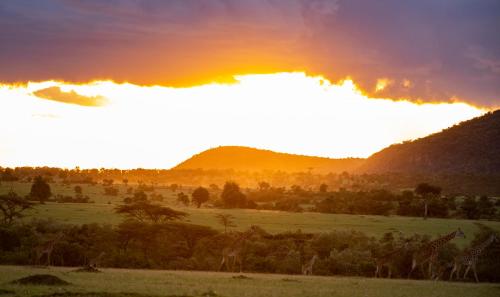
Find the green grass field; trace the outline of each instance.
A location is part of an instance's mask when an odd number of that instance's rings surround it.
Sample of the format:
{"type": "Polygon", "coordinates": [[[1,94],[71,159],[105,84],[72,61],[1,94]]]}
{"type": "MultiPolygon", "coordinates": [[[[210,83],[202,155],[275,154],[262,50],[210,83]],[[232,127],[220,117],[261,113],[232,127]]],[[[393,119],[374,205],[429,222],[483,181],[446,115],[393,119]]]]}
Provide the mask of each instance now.
{"type": "Polygon", "coordinates": [[[331,277],[266,274],[253,274],[247,273],[241,278],[239,274],[208,272],[106,269],[101,273],[86,273],[72,272],[73,268],[41,268],[10,266],[0,266],[0,289],[14,292],[14,296],[31,296],[35,295],[54,296],[76,296],[68,294],[77,292],[84,293],[94,292],[102,294],[86,295],[82,296],[107,296],[101,293],[135,293],[136,297],[148,295],[165,296],[192,296],[259,297],[266,296],[308,297],[320,297],[324,296],[349,297],[359,296],[368,297],[384,297],[388,296],[415,297],[451,296],[456,297],[479,297],[498,296],[500,292],[500,286],[496,284],[484,284],[404,280],[373,279],[352,277],[331,277]],[[8,282],[33,274],[52,274],[70,283],[66,286],[14,285],[8,282]]]}
{"type": "MultiPolygon", "coordinates": [[[[459,227],[468,235],[466,239],[458,239],[454,241],[457,245],[462,246],[466,245],[478,228],[475,224],[478,221],[450,219],[432,219],[425,220],[415,217],[325,214],[308,212],[300,213],[261,210],[225,209],[184,207],[175,202],[176,194],[165,188],[161,188],[155,191],[166,197],[163,204],[188,213],[189,215],[186,220],[192,223],[209,226],[219,230],[224,228],[216,221],[215,214],[222,213],[230,213],[235,217],[236,229],[243,230],[253,224],[257,225],[272,233],[301,230],[305,232],[326,232],[334,230],[352,230],[361,231],[369,235],[379,237],[387,232],[400,231],[407,235],[420,234],[428,234],[433,236],[446,234],[459,227]]],[[[26,219],[37,218],[50,218],[63,223],[78,224],[89,223],[118,224],[123,218],[113,212],[114,208],[122,202],[125,190],[125,185],[119,185],[121,195],[114,197],[103,195],[102,185],[82,185],[84,194],[89,196],[95,203],[84,204],[72,203],[50,203],[39,205],[27,213],[26,219]]],[[[54,194],[73,195],[73,186],[68,187],[60,184],[52,184],[52,190],[54,194]]],[[[26,183],[12,183],[11,185],[14,190],[23,195],[28,193],[30,184],[26,183]]],[[[500,232],[500,222],[481,221],[482,223],[500,232]]],[[[6,183],[0,186],[0,193],[10,190],[6,183]]]]}
{"type": "MultiPolygon", "coordinates": [[[[277,211],[249,210],[234,209],[230,210],[205,208],[198,209],[178,207],[177,209],[188,212],[190,216],[185,220],[195,224],[206,225],[220,230],[224,228],[215,220],[215,213],[231,213],[236,219],[237,229],[244,229],[253,224],[257,225],[272,233],[301,230],[305,232],[326,232],[334,230],[355,230],[364,232],[369,235],[378,237],[387,232],[400,231],[408,235],[416,233],[433,235],[446,234],[459,227],[469,236],[465,239],[458,239],[454,241],[460,246],[466,245],[478,228],[474,223],[478,221],[447,219],[432,219],[424,220],[420,218],[393,216],[388,217],[380,216],[346,215],[341,214],[299,213],[293,213],[277,211]]],[[[28,218],[51,218],[60,222],[77,224],[90,223],[117,224],[121,221],[122,217],[114,213],[113,208],[117,205],[109,204],[66,204],[51,203],[40,205],[30,212],[28,218]]],[[[480,222],[500,231],[500,222],[491,222],[486,221],[480,222]]]]}

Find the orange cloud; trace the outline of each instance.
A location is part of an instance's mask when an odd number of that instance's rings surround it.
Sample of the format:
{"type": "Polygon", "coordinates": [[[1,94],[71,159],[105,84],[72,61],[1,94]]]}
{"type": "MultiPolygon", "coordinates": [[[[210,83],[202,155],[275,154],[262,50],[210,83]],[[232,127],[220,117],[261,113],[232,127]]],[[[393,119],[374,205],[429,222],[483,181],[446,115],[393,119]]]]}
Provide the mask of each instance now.
{"type": "Polygon", "coordinates": [[[70,104],[74,104],[82,106],[93,107],[97,107],[105,105],[107,101],[104,97],[100,96],[86,96],[76,93],[75,91],[63,92],[60,87],[54,86],[32,92],[36,97],[59,102],[70,104]]]}

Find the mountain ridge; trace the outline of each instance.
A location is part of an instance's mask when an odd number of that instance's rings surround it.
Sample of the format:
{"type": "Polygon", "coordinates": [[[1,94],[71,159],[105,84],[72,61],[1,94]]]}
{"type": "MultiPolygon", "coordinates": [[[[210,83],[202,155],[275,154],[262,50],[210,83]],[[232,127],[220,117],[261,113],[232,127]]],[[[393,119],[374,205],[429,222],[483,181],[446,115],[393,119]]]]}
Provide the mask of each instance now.
{"type": "Polygon", "coordinates": [[[232,169],[238,171],[259,171],[310,172],[323,174],[347,172],[363,174],[370,173],[452,174],[500,174],[500,110],[495,110],[478,117],[458,123],[451,127],[418,139],[392,145],[377,152],[365,159],[361,158],[348,158],[340,159],[275,152],[270,150],[239,146],[221,146],[203,151],[180,163],[171,169],[194,169],[219,170],[232,169]]]}
{"type": "Polygon", "coordinates": [[[264,149],[260,149],[242,146],[221,146],[209,149],[194,155],[190,158],[178,164],[172,169],[206,169],[223,170],[232,169],[238,171],[277,171],[292,172],[311,171],[315,173],[339,173],[345,171],[352,171],[359,166],[365,159],[357,158],[351,158],[337,159],[322,157],[301,155],[277,152],[264,149]]]}
{"type": "Polygon", "coordinates": [[[496,110],[475,118],[460,123],[436,133],[414,140],[392,145],[372,155],[358,168],[357,172],[368,173],[381,173],[388,172],[411,173],[481,174],[500,174],[500,110],[496,110]]]}

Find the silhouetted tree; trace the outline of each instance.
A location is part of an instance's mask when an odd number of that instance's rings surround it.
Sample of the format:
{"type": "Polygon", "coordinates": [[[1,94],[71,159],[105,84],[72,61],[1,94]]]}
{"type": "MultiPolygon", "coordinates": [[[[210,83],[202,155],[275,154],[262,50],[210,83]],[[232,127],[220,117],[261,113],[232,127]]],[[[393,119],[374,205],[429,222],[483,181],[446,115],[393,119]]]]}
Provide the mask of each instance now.
{"type": "Polygon", "coordinates": [[[133,196],[132,197],[128,197],[124,199],[124,202],[127,203],[143,202],[148,200],[148,196],[147,195],[144,191],[138,190],[136,191],[135,191],[133,196]]]}
{"type": "Polygon", "coordinates": [[[31,188],[30,195],[30,197],[37,199],[43,204],[48,198],[52,195],[50,185],[40,176],[35,177],[35,178],[31,188]]]}
{"type": "Polygon", "coordinates": [[[266,191],[270,189],[270,184],[266,182],[259,182],[258,187],[259,185],[259,190],[262,191],[266,191]]]}
{"type": "Polygon", "coordinates": [[[475,198],[471,196],[465,198],[460,207],[461,210],[464,214],[467,219],[478,219],[480,215],[480,212],[478,208],[478,204],[475,198]]]}
{"type": "Polygon", "coordinates": [[[319,188],[319,192],[324,193],[326,193],[328,188],[328,185],[327,185],[323,183],[324,184],[321,184],[319,188]]]}
{"type": "Polygon", "coordinates": [[[224,233],[227,233],[227,228],[230,227],[236,227],[236,226],[234,222],[235,217],[230,214],[216,214],[215,216],[219,223],[224,226],[224,233]]]}
{"type": "Polygon", "coordinates": [[[168,207],[165,207],[157,204],[153,204],[148,201],[139,201],[128,204],[120,205],[115,208],[116,213],[125,215],[130,219],[136,220],[142,222],[160,223],[168,221],[177,220],[184,218],[188,213],[174,210],[168,207]]]}
{"type": "Polygon", "coordinates": [[[181,192],[177,194],[177,201],[185,205],[186,206],[190,205],[189,204],[189,199],[187,195],[185,193],[181,192]]]}
{"type": "Polygon", "coordinates": [[[480,213],[480,217],[483,218],[488,218],[492,216],[496,213],[496,209],[494,206],[493,202],[486,196],[484,195],[479,198],[478,205],[477,204],[480,213]]]}
{"type": "Polygon", "coordinates": [[[179,185],[174,183],[170,185],[169,188],[172,192],[176,192],[179,188],[179,185]]]}
{"type": "Polygon", "coordinates": [[[10,191],[7,195],[0,195],[0,208],[1,220],[2,224],[7,225],[11,225],[16,218],[22,218],[22,212],[32,207],[31,203],[25,199],[19,196],[14,192],[10,191]]]}
{"type": "Polygon", "coordinates": [[[438,197],[441,192],[441,188],[437,186],[435,186],[425,183],[419,183],[415,189],[415,193],[423,198],[424,202],[424,219],[427,219],[428,213],[428,204],[430,199],[434,197],[438,197]]]}
{"type": "Polygon", "coordinates": [[[209,200],[209,194],[208,190],[202,187],[199,187],[195,189],[192,194],[192,203],[196,204],[198,209],[201,205],[209,200]]]}
{"type": "Polygon", "coordinates": [[[242,193],[238,184],[234,182],[226,182],[222,191],[221,196],[222,201],[225,207],[230,208],[246,207],[246,196],[242,193]]]}
{"type": "Polygon", "coordinates": [[[82,194],[82,187],[78,185],[74,187],[74,192],[77,194],[82,194]]]}
{"type": "Polygon", "coordinates": [[[1,171],[0,177],[0,180],[3,181],[16,181],[20,179],[14,175],[14,171],[10,168],[5,168],[2,173],[1,171]]]}

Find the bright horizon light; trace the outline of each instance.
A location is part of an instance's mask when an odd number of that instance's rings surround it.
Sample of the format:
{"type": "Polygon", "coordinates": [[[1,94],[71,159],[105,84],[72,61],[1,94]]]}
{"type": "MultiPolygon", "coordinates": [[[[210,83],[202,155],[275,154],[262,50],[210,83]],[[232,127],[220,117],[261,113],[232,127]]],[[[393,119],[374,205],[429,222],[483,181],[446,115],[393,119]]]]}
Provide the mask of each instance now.
{"type": "MultiPolygon", "coordinates": [[[[109,81],[97,81],[85,84],[74,84],[54,81],[30,82],[25,85],[0,85],[0,123],[3,128],[0,150],[0,166],[49,166],[71,168],[78,166],[82,168],[169,168],[206,149],[224,145],[247,146],[289,153],[337,158],[354,157],[366,157],[394,143],[425,136],[482,114],[488,111],[465,103],[419,103],[369,98],[360,92],[353,81],[347,80],[335,84],[322,77],[312,77],[300,72],[290,73],[262,74],[235,76],[236,82],[229,84],[216,83],[184,88],[153,86],[139,86],[127,83],[120,84],[109,81]]],[[[381,80],[380,88],[389,83],[381,80]]]]}

